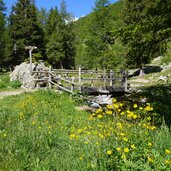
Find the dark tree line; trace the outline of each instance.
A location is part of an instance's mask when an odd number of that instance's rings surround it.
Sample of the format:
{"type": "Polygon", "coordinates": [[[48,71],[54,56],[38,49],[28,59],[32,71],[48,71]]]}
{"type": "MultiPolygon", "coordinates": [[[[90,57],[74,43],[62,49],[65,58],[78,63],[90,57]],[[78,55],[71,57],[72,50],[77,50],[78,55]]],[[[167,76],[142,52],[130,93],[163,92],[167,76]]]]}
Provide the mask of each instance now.
{"type": "Polygon", "coordinates": [[[38,46],[37,50],[34,50],[33,57],[34,61],[42,60],[56,68],[73,68],[81,65],[85,68],[104,68],[111,69],[119,67],[142,67],[152,59],[160,55],[163,55],[167,48],[167,44],[171,36],[171,0],[123,0],[111,5],[109,0],[95,0],[95,6],[91,14],[74,22],[71,14],[67,12],[65,0],[62,0],[60,10],[56,7],[52,8],[48,11],[44,9],[38,10],[35,4],[34,0],[18,0],[16,4],[13,6],[9,17],[5,16],[5,11],[6,9],[3,0],[0,0],[0,67],[15,65],[28,60],[28,51],[25,50],[25,46],[31,45],[38,46]]]}
{"type": "Polygon", "coordinates": [[[0,2],[0,50],[1,54],[0,59],[0,64],[1,68],[5,66],[20,64],[22,62],[28,60],[28,51],[24,50],[26,46],[36,46],[37,48],[33,53],[33,61],[43,60],[54,67],[70,68],[74,66],[74,58],[75,54],[74,41],[74,35],[72,32],[72,24],[70,15],[66,9],[66,4],[64,0],[62,0],[61,5],[61,11],[58,11],[57,7],[53,8],[48,12],[44,9],[38,10],[35,4],[34,0],[18,0],[14,5],[8,18],[5,15],[5,5],[2,0],[0,2]]]}

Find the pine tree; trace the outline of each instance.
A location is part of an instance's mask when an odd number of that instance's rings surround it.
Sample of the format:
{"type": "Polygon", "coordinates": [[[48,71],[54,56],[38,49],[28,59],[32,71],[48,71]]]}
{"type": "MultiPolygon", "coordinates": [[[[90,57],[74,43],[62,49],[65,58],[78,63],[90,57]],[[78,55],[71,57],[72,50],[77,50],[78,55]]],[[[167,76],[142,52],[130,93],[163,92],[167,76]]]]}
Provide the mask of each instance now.
{"type": "Polygon", "coordinates": [[[10,35],[13,41],[13,44],[17,47],[15,57],[16,58],[15,61],[20,62],[28,58],[28,53],[25,49],[25,46],[29,46],[29,45],[38,47],[38,53],[39,51],[40,55],[43,55],[44,45],[43,40],[44,42],[44,35],[43,31],[38,24],[37,15],[37,10],[36,8],[33,0],[18,0],[18,2],[12,7],[12,11],[10,15],[10,31],[11,35],[10,35]]]}
{"type": "Polygon", "coordinates": [[[4,13],[5,9],[5,5],[3,1],[4,0],[0,0],[0,68],[2,68],[3,62],[5,57],[4,54],[5,43],[4,39],[5,40],[4,36],[5,30],[5,15],[4,13]]]}
{"type": "Polygon", "coordinates": [[[65,24],[61,17],[57,8],[56,6],[55,9],[51,9],[49,12],[49,15],[47,20],[46,29],[46,53],[48,61],[54,68],[59,67],[63,68],[62,62],[65,56],[64,50],[63,47],[63,29],[65,24]]]}
{"type": "Polygon", "coordinates": [[[67,12],[67,8],[65,0],[63,0],[61,1],[60,10],[60,14],[65,25],[63,25],[63,47],[65,55],[65,56],[62,62],[65,69],[66,68],[71,68],[75,67],[75,45],[74,47],[75,36],[73,32],[73,18],[71,14],[67,12]]]}

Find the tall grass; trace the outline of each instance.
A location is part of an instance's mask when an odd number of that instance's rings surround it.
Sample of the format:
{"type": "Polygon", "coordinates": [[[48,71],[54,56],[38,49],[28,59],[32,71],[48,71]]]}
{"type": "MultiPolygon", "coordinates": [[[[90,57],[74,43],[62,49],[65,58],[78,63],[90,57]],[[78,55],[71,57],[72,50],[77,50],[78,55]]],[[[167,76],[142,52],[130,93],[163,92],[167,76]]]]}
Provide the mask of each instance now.
{"type": "Polygon", "coordinates": [[[72,98],[65,94],[60,95],[50,91],[40,91],[30,94],[29,93],[14,97],[8,97],[0,101],[0,153],[0,170],[38,170],[49,171],[53,170],[68,171],[82,171],[91,170],[95,171],[122,170],[171,170],[171,134],[168,128],[164,123],[161,127],[154,124],[155,110],[150,103],[145,104],[135,103],[129,104],[123,101],[118,101],[114,99],[113,104],[108,106],[93,113],[82,112],[75,110],[75,104],[72,98]]]}
{"type": "Polygon", "coordinates": [[[10,82],[9,73],[1,74],[0,72],[0,91],[2,89],[13,88],[17,88],[21,87],[21,85],[20,81],[17,80],[11,81],[10,82]]]}

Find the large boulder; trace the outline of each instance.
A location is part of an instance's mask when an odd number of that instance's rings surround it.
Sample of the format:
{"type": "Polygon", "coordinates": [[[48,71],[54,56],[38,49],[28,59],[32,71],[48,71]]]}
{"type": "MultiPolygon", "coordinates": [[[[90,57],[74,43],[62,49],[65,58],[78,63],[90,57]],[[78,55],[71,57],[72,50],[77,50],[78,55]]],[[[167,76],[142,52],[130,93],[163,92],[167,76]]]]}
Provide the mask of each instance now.
{"type": "MultiPolygon", "coordinates": [[[[21,87],[27,89],[31,89],[35,88],[35,83],[34,79],[37,78],[37,74],[33,74],[31,77],[30,72],[30,64],[25,62],[24,62],[19,65],[15,67],[14,71],[10,74],[10,81],[17,80],[19,80],[20,81],[22,85],[21,87]]],[[[47,69],[42,61],[41,63],[37,64],[32,64],[33,71],[38,71],[47,69]]]]}

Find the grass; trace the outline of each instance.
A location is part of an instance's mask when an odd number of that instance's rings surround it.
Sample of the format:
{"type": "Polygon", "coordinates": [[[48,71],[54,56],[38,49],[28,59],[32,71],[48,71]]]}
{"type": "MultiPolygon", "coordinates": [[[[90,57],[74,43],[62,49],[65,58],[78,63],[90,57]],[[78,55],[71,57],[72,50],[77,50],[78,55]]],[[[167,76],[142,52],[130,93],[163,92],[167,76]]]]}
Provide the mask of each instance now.
{"type": "Polygon", "coordinates": [[[9,74],[10,73],[7,73],[3,74],[5,73],[1,74],[0,72],[0,91],[9,90],[18,88],[22,85],[21,84],[20,82],[16,80],[12,81],[10,81],[9,74]]]}
{"type": "MultiPolygon", "coordinates": [[[[89,113],[75,110],[75,103],[71,97],[65,94],[59,95],[52,91],[39,91],[32,93],[26,93],[19,96],[7,97],[0,101],[0,154],[0,170],[42,170],[49,171],[53,170],[68,171],[72,171],[77,170],[82,171],[91,170],[95,171],[122,170],[171,170],[171,134],[168,126],[163,122],[161,114],[150,95],[147,98],[147,102],[141,102],[145,95],[132,95],[125,98],[114,99],[113,104],[109,105],[102,109],[99,109],[93,113],[89,113]]],[[[165,107],[169,105],[163,97],[160,102],[164,105],[161,111],[166,112],[165,107]]],[[[162,96],[163,91],[155,90],[162,96]]],[[[171,110],[168,107],[168,115],[171,110]]]]}

